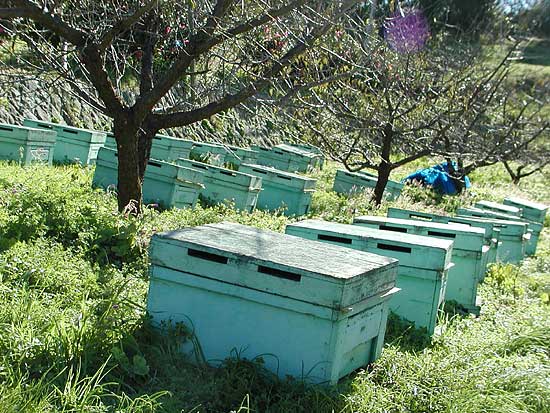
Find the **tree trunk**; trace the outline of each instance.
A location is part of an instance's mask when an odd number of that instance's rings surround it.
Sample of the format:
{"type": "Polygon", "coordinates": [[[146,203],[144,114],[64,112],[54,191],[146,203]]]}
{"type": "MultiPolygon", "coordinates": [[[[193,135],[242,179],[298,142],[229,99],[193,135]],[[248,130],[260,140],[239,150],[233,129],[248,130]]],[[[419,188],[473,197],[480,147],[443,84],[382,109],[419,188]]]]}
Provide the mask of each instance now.
{"type": "Polygon", "coordinates": [[[138,152],[138,137],[137,128],[127,119],[114,119],[114,135],[117,143],[118,159],[118,208],[120,212],[126,212],[137,215],[141,212],[142,206],[142,186],[143,178],[140,174],[140,166],[138,152]]]}
{"type": "Polygon", "coordinates": [[[391,170],[389,164],[385,162],[381,162],[378,168],[378,177],[374,192],[374,200],[376,205],[379,206],[382,202],[384,196],[384,192],[388,182],[391,170]]]}
{"type": "Polygon", "coordinates": [[[157,132],[157,131],[152,129],[144,128],[139,130],[137,138],[138,140],[138,145],[137,149],[138,153],[139,176],[141,181],[143,182],[145,172],[150,156],[152,145],[153,140],[157,132]]]}

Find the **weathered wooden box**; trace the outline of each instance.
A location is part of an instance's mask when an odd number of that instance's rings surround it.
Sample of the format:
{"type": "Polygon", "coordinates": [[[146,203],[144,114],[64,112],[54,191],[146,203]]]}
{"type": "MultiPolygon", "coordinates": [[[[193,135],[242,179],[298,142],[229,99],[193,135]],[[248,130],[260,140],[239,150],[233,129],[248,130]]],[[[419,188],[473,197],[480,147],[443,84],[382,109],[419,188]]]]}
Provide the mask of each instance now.
{"type": "MultiPolygon", "coordinates": [[[[151,147],[150,159],[159,160],[170,162],[174,161],[180,158],[188,158],[192,147],[195,141],[172,137],[165,135],[157,134],[153,139],[151,147]]],[[[105,144],[105,147],[116,150],[117,147],[113,132],[108,132],[105,144]]]]}
{"type": "MultiPolygon", "coordinates": [[[[154,323],[165,321],[183,322],[194,332],[200,347],[200,355],[212,364],[237,354],[242,358],[253,359],[261,356],[265,361],[265,367],[282,377],[289,375],[310,382],[328,382],[332,384],[352,371],[373,361],[379,356],[383,345],[388,309],[388,300],[396,290],[394,286],[398,261],[376,255],[231,223],[222,223],[157,234],[152,239],[150,249],[150,284],[147,307],[154,323]]],[[[193,345],[182,349],[193,353],[193,345]]]]}
{"type": "Polygon", "coordinates": [[[289,155],[289,162],[288,171],[297,172],[307,172],[313,169],[318,166],[319,162],[319,155],[299,148],[291,145],[285,144],[279,144],[272,149],[282,151],[289,155]]]}
{"type": "Polygon", "coordinates": [[[54,148],[56,137],[56,131],[46,131],[42,129],[5,124],[0,124],[0,159],[5,160],[12,160],[20,162],[23,165],[28,165],[32,163],[44,163],[51,165],[53,160],[54,148]]]}
{"type": "Polygon", "coordinates": [[[549,208],[549,206],[542,204],[519,198],[515,197],[508,197],[504,199],[503,204],[516,207],[522,209],[522,218],[535,222],[542,224],[544,224],[545,218],[549,208]]]}
{"type": "Polygon", "coordinates": [[[421,236],[397,233],[358,226],[314,220],[307,220],[291,224],[286,227],[286,233],[308,239],[329,243],[397,259],[399,263],[396,285],[402,290],[390,300],[390,310],[401,317],[415,323],[416,327],[425,327],[429,335],[433,334],[437,321],[438,312],[444,301],[448,269],[452,266],[451,257],[453,241],[421,236]]]}
{"type": "Polygon", "coordinates": [[[285,144],[301,150],[308,153],[314,154],[312,167],[322,169],[325,161],[323,153],[319,148],[313,145],[302,143],[297,143],[285,142],[285,144]]]}
{"type": "MultiPolygon", "coordinates": [[[[178,208],[191,207],[195,205],[202,187],[203,176],[201,172],[156,160],[150,160],[145,173],[142,190],[143,194],[143,202],[149,204],[158,204],[165,208],[174,207],[178,208]]],[[[110,148],[101,148],[98,155],[93,180],[93,186],[107,189],[111,187],[116,189],[118,184],[118,153],[110,148]]]]}
{"type": "Polygon", "coordinates": [[[497,225],[493,222],[470,217],[453,217],[449,216],[391,207],[388,209],[387,216],[393,218],[418,220],[448,224],[458,224],[475,227],[483,228],[485,232],[485,245],[488,245],[490,248],[487,254],[487,263],[494,263],[497,259],[497,252],[500,242],[500,230],[497,225]]]}
{"type": "Polygon", "coordinates": [[[474,208],[482,209],[501,213],[514,216],[520,218],[522,214],[522,209],[514,206],[511,206],[495,202],[483,200],[475,203],[474,208]]]}
{"type": "Polygon", "coordinates": [[[315,190],[316,180],[295,174],[260,165],[243,164],[239,169],[240,172],[257,176],[262,178],[262,190],[258,196],[257,209],[272,210],[284,208],[284,215],[295,215],[299,216],[307,213],[310,207],[312,195],[315,190]]]}
{"type": "Polygon", "coordinates": [[[228,151],[224,145],[214,143],[198,142],[194,142],[194,143],[191,149],[190,156],[191,159],[211,164],[217,166],[223,166],[227,155],[228,151]]]}
{"type": "Polygon", "coordinates": [[[96,160],[99,149],[104,146],[106,135],[104,132],[83,129],[54,123],[29,119],[25,119],[23,124],[29,127],[55,131],[57,134],[53,160],[59,162],[81,163],[84,165],[94,164],[96,160]]]}
{"type": "Polygon", "coordinates": [[[477,313],[480,308],[476,305],[477,287],[483,277],[487,266],[487,254],[490,248],[484,244],[485,229],[455,224],[447,224],[373,216],[363,216],[354,218],[353,224],[366,226],[372,228],[390,231],[435,237],[454,241],[451,260],[455,265],[449,270],[445,296],[445,300],[454,300],[470,312],[477,313]]]}
{"type": "Polygon", "coordinates": [[[258,156],[258,152],[251,149],[238,147],[237,146],[227,145],[227,152],[226,156],[224,160],[225,165],[233,169],[238,170],[241,164],[247,163],[248,164],[256,164],[258,156]]]}
{"type": "Polygon", "coordinates": [[[219,167],[187,159],[178,159],[176,162],[178,165],[204,173],[203,188],[200,193],[204,198],[213,203],[222,203],[225,201],[232,201],[236,209],[250,212],[255,209],[258,197],[262,187],[262,179],[256,176],[219,167]]]}
{"type": "MultiPolygon", "coordinates": [[[[351,172],[344,170],[338,170],[336,174],[333,186],[333,190],[338,193],[348,195],[363,191],[367,188],[374,190],[377,183],[377,176],[366,172],[351,172]]],[[[386,198],[393,200],[399,197],[403,188],[403,184],[398,182],[389,180],[384,192],[386,198]]]]}
{"type": "Polygon", "coordinates": [[[456,212],[458,216],[468,216],[488,219],[505,221],[508,228],[506,232],[501,231],[501,238],[502,244],[499,248],[497,258],[499,261],[518,264],[525,257],[527,248],[530,242],[537,242],[531,240],[533,232],[533,224],[522,220],[515,216],[501,213],[485,209],[471,208],[458,208],[456,212]],[[514,221],[518,225],[511,225],[514,221]]]}

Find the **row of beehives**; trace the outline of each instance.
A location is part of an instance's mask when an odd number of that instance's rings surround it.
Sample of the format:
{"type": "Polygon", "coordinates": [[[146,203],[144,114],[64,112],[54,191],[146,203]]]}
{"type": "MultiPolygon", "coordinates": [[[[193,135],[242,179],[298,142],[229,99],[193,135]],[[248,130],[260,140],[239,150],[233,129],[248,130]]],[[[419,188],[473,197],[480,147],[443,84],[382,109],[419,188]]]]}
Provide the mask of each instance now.
{"type": "Polygon", "coordinates": [[[151,266],[148,310],[156,324],[185,323],[196,337],[183,349],[211,363],[236,355],[249,359],[262,356],[267,368],[282,377],[287,375],[313,382],[334,382],[353,371],[375,360],[382,352],[388,310],[433,334],[437,321],[437,316],[445,301],[454,300],[467,310],[477,314],[476,291],[490,262],[517,262],[536,247],[528,233],[538,234],[548,207],[519,199],[507,198],[504,205],[480,201],[475,208],[463,209],[454,217],[390,208],[388,217],[370,216],[356,217],[352,225],[309,220],[288,224],[285,235],[229,223],[215,224],[158,234],[153,237],[150,249],[151,266]]]}
{"type": "MultiPolygon", "coordinates": [[[[249,149],[211,143],[198,142],[161,135],[156,135],[153,140],[150,161],[145,175],[143,191],[144,202],[160,204],[165,207],[180,207],[193,206],[199,195],[214,203],[232,201],[237,209],[250,211],[257,206],[262,209],[272,210],[283,208],[286,215],[303,215],[308,211],[316,180],[298,175],[292,172],[302,172],[322,167],[323,157],[316,148],[306,145],[281,144],[269,149],[260,147],[249,149]]],[[[18,160],[25,164],[35,161],[51,162],[80,162],[85,164],[96,163],[94,185],[105,188],[117,184],[118,155],[113,134],[87,130],[48,122],[25,119],[23,126],[9,125],[0,125],[0,159],[18,160]]]]}

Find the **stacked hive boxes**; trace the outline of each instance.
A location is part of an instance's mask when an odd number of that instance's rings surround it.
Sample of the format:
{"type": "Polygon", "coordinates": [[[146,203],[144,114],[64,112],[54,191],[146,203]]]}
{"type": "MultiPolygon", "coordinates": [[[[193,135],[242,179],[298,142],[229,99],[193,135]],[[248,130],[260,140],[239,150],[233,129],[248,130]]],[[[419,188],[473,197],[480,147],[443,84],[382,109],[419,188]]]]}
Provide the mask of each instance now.
{"type": "Polygon", "coordinates": [[[54,155],[53,160],[59,162],[78,162],[86,165],[95,163],[99,149],[104,146],[107,135],[103,132],[83,129],[49,122],[25,119],[23,124],[28,127],[48,130],[57,132],[57,137],[55,143],[54,155]]]}
{"type": "Polygon", "coordinates": [[[526,249],[526,254],[531,256],[535,254],[540,234],[544,225],[546,214],[549,208],[548,206],[515,197],[508,197],[503,200],[504,205],[516,207],[521,209],[521,217],[533,224],[533,230],[530,242],[526,249]]]}
{"type": "Polygon", "coordinates": [[[446,299],[453,300],[472,313],[477,313],[479,308],[476,302],[478,284],[484,276],[487,265],[487,255],[490,247],[485,244],[485,229],[477,228],[456,224],[445,224],[423,221],[381,217],[374,217],[366,216],[354,218],[353,224],[389,231],[435,237],[454,241],[452,256],[452,261],[455,265],[449,270],[446,291],[446,299]]]}
{"type": "MultiPolygon", "coordinates": [[[[351,172],[343,170],[338,170],[334,181],[333,190],[338,193],[348,195],[363,191],[367,188],[374,189],[377,183],[377,176],[366,172],[351,172]]],[[[389,180],[384,191],[386,197],[391,200],[398,198],[401,193],[403,187],[402,183],[389,180]]]]}
{"type": "Polygon", "coordinates": [[[219,167],[187,159],[179,159],[175,162],[181,166],[195,170],[204,173],[203,188],[200,193],[208,201],[214,203],[222,203],[225,201],[232,201],[236,209],[249,212],[253,211],[256,207],[258,196],[262,188],[262,179],[256,176],[219,167]]]}
{"type": "Polygon", "coordinates": [[[54,147],[56,142],[57,134],[55,131],[47,130],[4,124],[0,124],[0,159],[7,160],[12,160],[20,162],[24,165],[28,165],[35,162],[44,163],[51,165],[54,158],[54,147]]]}
{"type": "MultiPolygon", "coordinates": [[[[199,196],[199,192],[202,188],[203,174],[192,169],[186,168],[156,160],[150,160],[146,169],[143,184],[143,202],[148,203],[154,203],[166,208],[174,207],[179,208],[194,206],[199,196]]],[[[104,188],[112,187],[116,188],[118,184],[118,153],[110,148],[101,148],[98,155],[93,181],[93,186],[104,188]]]]}
{"type": "Polygon", "coordinates": [[[310,207],[312,195],[315,189],[316,180],[299,175],[260,165],[254,165],[244,164],[239,167],[239,172],[257,176],[262,178],[262,190],[258,197],[257,205],[258,209],[275,210],[283,208],[285,215],[303,215],[307,213],[310,207]]]}
{"type": "Polygon", "coordinates": [[[402,318],[415,323],[416,327],[425,327],[429,335],[433,334],[436,325],[438,312],[443,303],[445,296],[447,273],[451,265],[451,254],[453,241],[421,236],[397,233],[351,225],[312,220],[307,220],[287,226],[286,233],[304,238],[330,243],[398,259],[399,265],[396,285],[402,290],[390,300],[390,310],[402,318]]]}
{"type": "Polygon", "coordinates": [[[288,375],[309,381],[335,383],[339,378],[376,359],[382,348],[388,312],[388,301],[393,294],[397,269],[397,260],[235,224],[222,223],[158,234],[153,237],[150,249],[151,266],[148,310],[156,324],[169,320],[191,325],[205,359],[210,362],[220,361],[236,353],[249,359],[262,355],[266,367],[281,377],[288,375]]]}

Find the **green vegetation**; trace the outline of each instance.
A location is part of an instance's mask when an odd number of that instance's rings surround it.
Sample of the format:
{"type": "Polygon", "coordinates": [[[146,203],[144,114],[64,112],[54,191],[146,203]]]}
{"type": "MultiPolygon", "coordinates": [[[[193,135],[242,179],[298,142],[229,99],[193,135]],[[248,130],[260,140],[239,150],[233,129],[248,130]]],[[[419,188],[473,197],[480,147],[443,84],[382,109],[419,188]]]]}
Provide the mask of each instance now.
{"type": "MultiPolygon", "coordinates": [[[[295,381],[279,381],[261,368],[261,360],[226,360],[220,368],[194,365],[177,351],[180,341],[192,339],[184,326],[167,326],[162,335],[150,328],[145,310],[148,281],[146,250],[152,232],[226,220],[282,231],[289,218],[264,212],[238,213],[225,206],[159,212],[148,207],[140,218],[120,215],[113,195],[90,189],[92,170],[73,166],[24,168],[0,163],[0,405],[5,412],[329,412],[550,412],[550,234],[546,228],[536,257],[525,261],[522,266],[493,266],[481,289],[484,307],[479,318],[445,315],[440,319],[439,332],[429,344],[414,330],[403,331],[398,319],[391,322],[388,342],[381,357],[375,364],[342,381],[336,388],[310,387],[295,381]]],[[[495,166],[477,171],[472,177],[474,188],[459,197],[442,198],[422,189],[407,186],[403,197],[391,205],[427,210],[448,210],[482,198],[498,200],[510,193],[549,203],[548,175],[536,174],[514,187],[502,167],[495,166]]],[[[331,163],[318,175],[320,182],[312,207],[311,215],[347,223],[357,213],[384,214],[388,203],[375,210],[365,194],[349,201],[329,191],[337,165],[331,163]]],[[[428,164],[428,159],[415,163],[411,169],[428,164]]]]}

